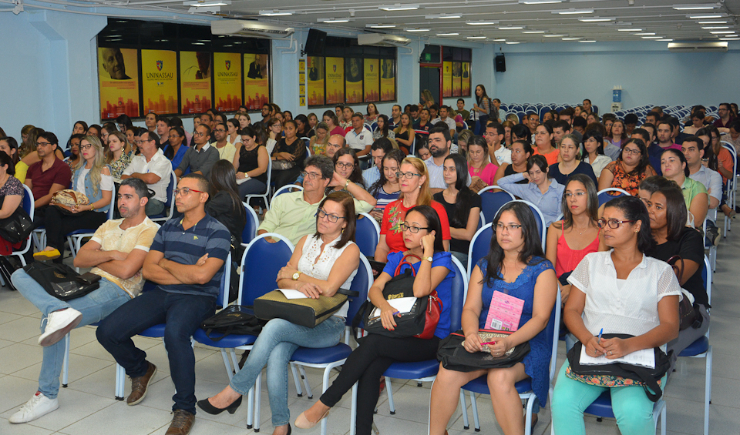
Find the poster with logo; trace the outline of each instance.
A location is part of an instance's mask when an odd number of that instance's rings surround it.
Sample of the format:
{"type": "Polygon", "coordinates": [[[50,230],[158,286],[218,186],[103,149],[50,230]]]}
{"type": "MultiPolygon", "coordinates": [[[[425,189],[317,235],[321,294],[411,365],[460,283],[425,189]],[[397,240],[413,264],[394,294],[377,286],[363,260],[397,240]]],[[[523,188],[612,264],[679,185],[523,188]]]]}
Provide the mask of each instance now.
{"type": "Polygon", "coordinates": [[[211,79],[212,75],[211,52],[180,51],[180,74],[181,112],[183,115],[201,113],[212,107],[211,79]]]}
{"type": "Polygon", "coordinates": [[[142,81],[144,114],[152,112],[158,114],[178,114],[177,75],[177,55],[175,51],[161,50],[141,50],[142,74],[142,81]]]}
{"type": "Polygon", "coordinates": [[[264,104],[269,102],[269,86],[268,55],[264,54],[253,54],[245,53],[243,56],[243,62],[245,74],[244,77],[244,105],[246,105],[248,110],[260,110],[264,104]]]}
{"type": "Polygon", "coordinates": [[[443,97],[452,97],[452,68],[453,62],[443,62],[443,97]]]}
{"type": "Polygon", "coordinates": [[[379,83],[380,59],[364,59],[364,87],[365,85],[364,98],[365,102],[376,102],[380,100],[379,88],[380,89],[379,83]]]}
{"type": "Polygon", "coordinates": [[[308,80],[307,87],[308,93],[308,106],[325,105],[325,75],[324,71],[325,67],[324,58],[322,57],[309,56],[307,59],[308,75],[308,80]]]}
{"type": "Polygon", "coordinates": [[[462,62],[462,95],[467,97],[471,96],[471,87],[470,66],[470,62],[462,62]]]}
{"type": "Polygon", "coordinates": [[[137,49],[126,49],[98,47],[98,70],[101,119],[112,119],[124,114],[132,118],[140,117],[139,105],[138,54],[137,49]]]}
{"type": "Polygon", "coordinates": [[[395,74],[394,59],[381,59],[381,101],[393,101],[396,99],[395,78],[395,74]]]}
{"type": "Polygon", "coordinates": [[[214,108],[221,112],[227,112],[236,111],[242,103],[242,66],[240,53],[214,53],[214,108]]]}
{"type": "Polygon", "coordinates": [[[345,98],[344,87],[344,58],[330,57],[326,57],[326,104],[333,104],[344,103],[345,98]]]}
{"type": "Polygon", "coordinates": [[[452,97],[460,97],[462,94],[462,69],[461,62],[453,62],[452,75],[452,97]]]}
{"type": "Polygon", "coordinates": [[[346,60],[345,67],[345,86],[346,94],[345,99],[346,103],[361,103],[363,100],[363,60],[360,58],[350,58],[346,60]]]}

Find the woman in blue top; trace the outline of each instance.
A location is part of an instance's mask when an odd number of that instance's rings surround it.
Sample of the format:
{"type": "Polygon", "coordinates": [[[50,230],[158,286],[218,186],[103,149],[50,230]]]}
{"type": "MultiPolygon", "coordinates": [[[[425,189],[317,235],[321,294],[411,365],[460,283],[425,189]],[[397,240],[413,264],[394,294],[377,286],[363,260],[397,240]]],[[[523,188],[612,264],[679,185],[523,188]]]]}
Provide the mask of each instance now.
{"type": "Polygon", "coordinates": [[[430,435],[445,435],[445,428],[457,406],[460,388],[470,381],[486,375],[496,419],[505,435],[525,433],[521,401],[514,384],[530,377],[533,390],[540,404],[546,404],[549,387],[549,368],[552,345],[552,336],[548,336],[544,331],[550,319],[557,295],[557,280],[552,264],[546,259],[541,247],[534,215],[526,204],[512,202],[503,206],[493,221],[495,231],[489,254],[478,262],[471,275],[467,297],[462,314],[462,326],[465,337],[463,347],[469,352],[489,352],[494,356],[500,356],[513,347],[528,341],[531,349],[521,362],[509,368],[504,368],[463,372],[448,370],[441,366],[432,390],[431,399],[430,435]],[[525,301],[517,331],[491,345],[483,346],[478,333],[479,329],[494,329],[485,324],[494,291],[498,291],[525,301]]]}
{"type": "Polygon", "coordinates": [[[561,201],[564,191],[564,186],[559,183],[555,180],[550,178],[548,171],[548,165],[545,157],[538,155],[534,155],[527,160],[526,172],[506,176],[498,180],[498,186],[504,190],[522,199],[533,203],[542,213],[545,219],[545,227],[547,227],[553,222],[557,220],[561,213],[561,201]],[[523,179],[528,179],[529,183],[525,185],[516,184],[523,179]]]}
{"type": "Polygon", "coordinates": [[[163,152],[166,158],[171,159],[173,170],[178,168],[186,152],[190,148],[184,144],[185,134],[183,127],[174,127],[169,130],[168,142],[166,146],[164,147],[163,152]]]}
{"type": "MultiPolygon", "coordinates": [[[[393,278],[397,266],[404,260],[412,265],[416,272],[413,288],[415,297],[424,297],[436,289],[443,308],[434,336],[430,339],[408,338],[394,338],[371,333],[363,339],[362,344],[351,353],[338,377],[315,404],[296,419],[295,426],[304,429],[311,428],[327,415],[329,411],[355,383],[359,382],[356,425],[356,434],[361,435],[370,435],[372,431],[373,414],[380,392],[380,378],[393,362],[413,362],[435,359],[440,339],[449,335],[450,323],[451,285],[455,274],[450,254],[444,251],[440,221],[436,211],[430,206],[420,205],[409,210],[402,225],[406,252],[389,253],[385,269],[375,281],[369,292],[369,297],[373,305],[380,308],[383,327],[392,331],[396,325],[394,315],[397,311],[382,295],[384,287],[393,278]]],[[[400,273],[408,269],[409,265],[403,264],[400,273]]]]}

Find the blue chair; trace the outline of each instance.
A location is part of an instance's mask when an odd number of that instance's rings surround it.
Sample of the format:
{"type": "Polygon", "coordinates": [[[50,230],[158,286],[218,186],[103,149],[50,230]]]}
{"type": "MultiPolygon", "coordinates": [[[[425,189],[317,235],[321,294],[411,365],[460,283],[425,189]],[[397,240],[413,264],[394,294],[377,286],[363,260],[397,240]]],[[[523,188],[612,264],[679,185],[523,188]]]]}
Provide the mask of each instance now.
{"type": "MultiPolygon", "coordinates": [[[[286,238],[274,233],[268,233],[258,236],[248,244],[242,257],[239,292],[236,304],[240,306],[253,306],[255,299],[275,289],[275,278],[281,267],[287,263],[292,255],[294,247],[286,238]],[[278,240],[278,243],[269,243],[264,239],[268,237],[278,240]]],[[[213,337],[220,341],[214,341],[206,335],[205,331],[199,328],[193,335],[195,341],[204,345],[220,349],[229,380],[239,369],[238,360],[235,350],[250,350],[258,337],[251,335],[230,335],[222,339],[217,335],[213,337]]],[[[259,410],[261,392],[260,388],[261,374],[255,382],[256,388],[250,390],[247,399],[248,406],[247,417],[247,429],[254,427],[255,432],[259,432],[260,421],[257,417],[253,423],[255,402],[259,410]]]]}
{"type": "MultiPolygon", "coordinates": [[[[33,220],[35,212],[34,203],[34,197],[32,192],[30,188],[24,184],[23,186],[25,193],[21,205],[28,214],[31,220],[33,220]]],[[[22,245],[20,250],[12,252],[11,256],[17,256],[24,267],[26,263],[24,256],[31,248],[32,240],[32,236],[29,236],[23,245],[22,245]]]]}
{"type": "Polygon", "coordinates": [[[249,194],[245,196],[245,203],[248,204],[251,198],[263,198],[265,203],[265,207],[269,210],[269,198],[271,190],[271,180],[272,164],[272,160],[268,158],[268,167],[266,173],[267,178],[266,181],[266,189],[265,193],[261,194],[249,194]]]}
{"type": "Polygon", "coordinates": [[[607,188],[598,192],[598,196],[599,206],[600,207],[612,199],[618,198],[626,195],[629,196],[631,195],[628,192],[622,189],[618,188],[607,188]],[[608,192],[617,193],[619,195],[612,195],[608,192]]]}
{"type": "Polygon", "coordinates": [[[357,220],[356,235],[356,242],[362,254],[368,257],[374,257],[376,248],[379,241],[380,231],[379,225],[373,217],[366,213],[360,213],[357,220]]]}
{"type": "Polygon", "coordinates": [[[244,204],[246,212],[246,224],[242,232],[242,245],[246,246],[257,236],[257,232],[259,225],[259,220],[257,215],[255,211],[245,202],[244,204]]]}
{"type": "Polygon", "coordinates": [[[485,217],[483,212],[480,212],[479,217],[479,221],[478,225],[477,230],[481,229],[485,224],[486,222],[485,217]]]}
{"type": "Polygon", "coordinates": [[[480,259],[487,255],[490,249],[491,238],[496,236],[492,227],[492,223],[488,223],[476,232],[471,241],[468,254],[467,275],[467,279],[469,280],[473,269],[480,259]]]}
{"type": "Polygon", "coordinates": [[[479,193],[482,203],[482,207],[481,209],[482,215],[487,216],[492,222],[501,207],[505,204],[516,199],[512,194],[495,185],[493,186],[489,186],[481,190],[479,193]],[[495,190],[500,190],[497,192],[493,191],[495,190]]]}
{"type": "Polygon", "coordinates": [[[277,190],[272,197],[273,199],[282,194],[286,193],[290,193],[294,191],[302,191],[303,187],[298,185],[290,184],[282,187],[277,190]]]}
{"type": "MultiPolygon", "coordinates": [[[[93,236],[97,228],[92,229],[79,229],[67,234],[67,238],[72,256],[74,257],[81,247],[81,243],[84,238],[91,237],[93,236]]],[[[108,220],[112,220],[114,218],[114,214],[116,198],[116,189],[115,184],[113,184],[111,202],[107,214],[108,220]]]]}
{"type": "MultiPolygon", "coordinates": [[[[599,396],[584,412],[588,414],[596,416],[600,418],[615,418],[611,404],[611,399],[610,392],[606,391],[599,396]]],[[[661,398],[654,404],[653,411],[653,417],[657,430],[657,424],[658,418],[660,418],[661,424],[661,435],[666,435],[666,402],[661,398]]],[[[555,435],[554,429],[551,429],[551,435],[555,435]]]]}
{"type": "MultiPolygon", "coordinates": [[[[550,380],[549,384],[549,396],[551,397],[553,393],[557,367],[558,334],[556,332],[560,325],[561,309],[561,302],[560,291],[558,289],[555,303],[545,333],[552,344],[549,373],[550,380]]],[[[531,435],[531,419],[532,411],[537,399],[532,389],[531,382],[531,377],[516,383],[515,387],[521,399],[526,403],[525,420],[525,435],[531,435]]],[[[472,406],[475,428],[476,433],[480,431],[480,424],[476,400],[474,394],[490,394],[486,377],[485,375],[466,383],[461,389],[465,391],[468,391],[472,406]]],[[[461,390],[460,394],[460,401],[463,412],[463,421],[465,430],[469,427],[466,402],[463,392],[461,390]]]]}
{"type": "MultiPolygon", "coordinates": [[[[439,360],[435,359],[417,362],[395,362],[384,372],[386,389],[388,397],[390,413],[395,415],[395,407],[393,399],[393,395],[391,379],[415,380],[419,383],[426,381],[432,381],[435,379],[439,369],[439,360]]],[[[454,256],[450,258],[456,268],[451,290],[450,331],[456,331],[462,328],[461,323],[461,318],[463,306],[467,295],[468,285],[468,279],[463,265],[454,256]]],[[[352,407],[354,416],[356,412],[356,401],[353,397],[352,407]]],[[[352,428],[356,427],[354,419],[352,421],[352,428]]]]}
{"type": "Polygon", "coordinates": [[[165,212],[161,214],[153,216],[150,216],[150,220],[157,222],[162,222],[166,221],[174,215],[175,207],[174,194],[174,190],[177,184],[177,177],[173,170],[170,177],[171,179],[166,190],[165,212]]]}
{"type": "Polygon", "coordinates": [[[545,219],[542,213],[537,206],[530,202],[525,200],[516,200],[513,202],[519,202],[527,204],[530,208],[534,214],[541,240],[543,252],[546,252],[546,236],[547,228],[545,225],[545,219]]]}
{"type": "MultiPolygon", "coordinates": [[[[734,210],[736,205],[736,193],[738,169],[737,164],[737,153],[733,145],[725,140],[721,142],[723,148],[727,149],[730,153],[732,157],[733,169],[733,177],[727,181],[726,192],[727,198],[726,202],[729,207],[734,210]]],[[[732,220],[726,216],[724,218],[724,237],[727,238],[727,232],[731,230],[731,224],[732,220]]]]}
{"type": "MultiPolygon", "coordinates": [[[[291,366],[307,367],[323,369],[323,376],[322,391],[326,391],[330,384],[329,377],[333,368],[343,365],[352,350],[348,343],[349,339],[349,331],[345,332],[345,342],[328,348],[311,348],[299,347],[293,354],[291,360],[291,366]]],[[[368,292],[372,284],[373,278],[371,267],[364,255],[360,255],[360,263],[356,274],[349,289],[358,292],[358,296],[349,298],[349,306],[346,321],[347,328],[351,327],[352,321],[363,303],[367,298],[368,292]]],[[[328,418],[324,418],[321,422],[321,434],[326,435],[328,418]]],[[[255,421],[259,421],[259,399],[257,402],[255,421]]],[[[295,380],[298,385],[297,375],[294,367],[292,367],[295,380]]],[[[312,399],[312,394],[306,383],[308,391],[308,397],[312,399]]]]}

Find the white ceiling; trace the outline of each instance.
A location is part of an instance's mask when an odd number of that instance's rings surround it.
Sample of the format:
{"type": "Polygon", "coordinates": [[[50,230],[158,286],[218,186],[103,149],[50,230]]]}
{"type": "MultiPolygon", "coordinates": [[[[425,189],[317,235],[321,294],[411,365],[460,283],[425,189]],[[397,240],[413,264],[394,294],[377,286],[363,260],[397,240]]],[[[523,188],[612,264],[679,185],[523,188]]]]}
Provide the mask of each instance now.
{"type": "MultiPolygon", "coordinates": [[[[715,40],[729,36],[738,37],[736,23],[740,8],[740,0],[727,0],[715,2],[683,0],[574,0],[548,4],[522,4],[546,0],[447,0],[424,2],[401,0],[401,5],[418,5],[419,9],[400,11],[384,11],[379,7],[397,5],[399,0],[373,0],[358,2],[350,1],[318,0],[310,3],[291,0],[198,0],[204,6],[214,3],[230,3],[220,6],[220,14],[235,18],[277,21],[299,27],[317,27],[371,31],[466,40],[470,37],[485,36],[485,41],[508,42],[561,42],[565,38],[581,38],[565,40],[602,41],[649,41],[651,37],[677,40],[715,40]],[[260,16],[260,11],[292,11],[292,16],[260,16]],[[715,19],[691,19],[691,15],[707,15],[720,14],[725,16],[715,19]],[[565,15],[558,13],[570,10],[589,10],[594,12],[565,15]],[[367,26],[376,24],[395,25],[394,28],[372,29],[367,26]],[[325,23],[325,19],[351,19],[345,23],[325,23]],[[494,21],[496,24],[470,25],[475,21],[494,21]],[[604,22],[583,22],[595,18],[610,19],[604,22]],[[429,29],[429,31],[410,33],[408,29],[429,29]],[[678,10],[682,6],[710,8],[678,10]],[[437,18],[441,15],[459,15],[459,18],[437,18]],[[506,29],[507,26],[524,26],[524,29],[506,29]],[[455,36],[440,36],[447,33],[460,33],[455,36]],[[640,29],[640,31],[620,31],[620,29],[640,29]]],[[[130,0],[125,3],[126,7],[175,11],[187,13],[193,2],[180,0],[130,0]]],[[[107,5],[119,3],[106,1],[107,5]]]]}

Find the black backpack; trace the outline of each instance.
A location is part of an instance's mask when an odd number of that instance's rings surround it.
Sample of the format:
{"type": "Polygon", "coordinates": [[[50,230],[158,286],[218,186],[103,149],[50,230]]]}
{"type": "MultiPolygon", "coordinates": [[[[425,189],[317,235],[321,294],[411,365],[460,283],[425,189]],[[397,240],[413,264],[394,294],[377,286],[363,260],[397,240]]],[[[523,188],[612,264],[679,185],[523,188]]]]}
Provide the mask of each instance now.
{"type": "Polygon", "coordinates": [[[217,342],[230,335],[259,335],[266,322],[259,319],[254,315],[251,309],[245,306],[234,305],[230,305],[202,323],[201,327],[205,332],[207,337],[213,341],[217,342]]]}

